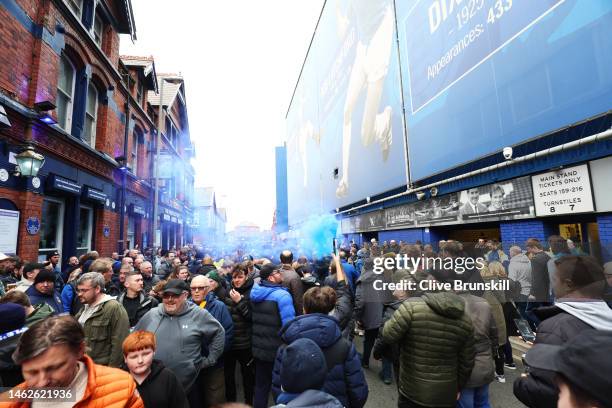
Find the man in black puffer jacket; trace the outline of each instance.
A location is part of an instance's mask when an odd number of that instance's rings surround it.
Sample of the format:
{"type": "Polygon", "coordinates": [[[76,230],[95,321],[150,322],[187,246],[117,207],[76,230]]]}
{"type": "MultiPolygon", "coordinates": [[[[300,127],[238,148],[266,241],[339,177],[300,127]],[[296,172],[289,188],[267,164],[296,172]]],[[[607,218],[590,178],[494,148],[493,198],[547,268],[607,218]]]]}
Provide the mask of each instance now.
{"type": "Polygon", "coordinates": [[[252,313],[250,299],[250,293],[254,283],[252,277],[249,277],[246,262],[234,266],[231,274],[232,278],[232,287],[225,302],[231,314],[234,326],[232,350],[225,353],[225,395],[228,402],[236,402],[236,388],[235,371],[236,363],[240,364],[242,377],[245,402],[251,405],[253,398],[253,391],[255,375],[255,370],[251,347],[252,323],[252,313]]]}
{"type": "MultiPolygon", "coordinates": [[[[612,330],[612,311],[602,299],[605,288],[605,281],[602,269],[594,258],[584,256],[565,256],[555,261],[557,269],[553,277],[554,291],[557,298],[554,306],[542,307],[536,310],[537,317],[542,320],[538,328],[535,344],[543,344],[560,345],[564,344],[585,330],[591,329],[602,330],[612,330]]],[[[530,370],[528,376],[517,379],[514,384],[514,394],[522,403],[530,407],[545,408],[553,408],[557,406],[559,391],[555,381],[555,373],[550,371],[534,369],[530,370]]]]}
{"type": "Polygon", "coordinates": [[[269,394],[272,384],[272,373],[277,349],[282,343],[279,332],[283,325],[295,318],[295,312],[291,295],[287,289],[282,286],[282,277],[278,266],[271,264],[265,264],[260,271],[261,284],[253,284],[250,296],[252,308],[253,325],[252,330],[252,349],[256,367],[256,382],[254,390],[254,408],[266,408],[269,394]]]}

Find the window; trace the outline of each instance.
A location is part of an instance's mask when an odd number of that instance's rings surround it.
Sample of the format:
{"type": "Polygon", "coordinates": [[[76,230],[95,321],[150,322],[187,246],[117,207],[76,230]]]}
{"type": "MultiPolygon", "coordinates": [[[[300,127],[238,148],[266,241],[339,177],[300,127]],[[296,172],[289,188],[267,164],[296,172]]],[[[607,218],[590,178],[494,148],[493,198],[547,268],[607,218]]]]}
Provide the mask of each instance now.
{"type": "Polygon", "coordinates": [[[78,230],[77,235],[77,245],[76,256],[78,257],[85,254],[91,250],[91,246],[93,225],[93,210],[91,207],[81,206],[80,209],[80,221],[78,230]]]}
{"type": "Polygon", "coordinates": [[[97,110],[98,106],[98,94],[97,90],[91,82],[88,87],[87,98],[86,110],[85,125],[83,135],[83,140],[89,145],[93,148],[95,148],[96,130],[97,110]]]}
{"type": "Polygon", "coordinates": [[[80,20],[82,16],[83,6],[83,0],[66,0],[67,5],[78,18],[80,20]]]}
{"type": "Polygon", "coordinates": [[[96,43],[100,48],[102,46],[102,42],[103,32],[104,26],[102,18],[96,13],[94,20],[93,29],[93,30],[94,39],[96,43]]]}
{"type": "Polygon", "coordinates": [[[129,249],[133,249],[135,245],[135,217],[128,217],[128,221],[127,238],[128,242],[127,243],[127,248],[129,249]]]}
{"type": "Polygon", "coordinates": [[[65,55],[61,55],[60,61],[57,96],[56,100],[58,123],[63,129],[69,132],[71,131],[73,102],[76,71],[74,66],[65,55]]]}
{"type": "Polygon", "coordinates": [[[139,80],[138,82],[137,91],[137,102],[142,106],[144,106],[144,102],[143,98],[144,94],[144,86],[143,82],[139,80]]]}
{"type": "Polygon", "coordinates": [[[135,129],[132,135],[131,163],[131,169],[132,173],[136,175],[137,174],[138,164],[138,154],[139,138],[139,132],[135,129]]]}
{"type": "Polygon", "coordinates": [[[64,208],[64,202],[56,199],[45,198],[43,201],[41,221],[41,225],[39,233],[40,237],[39,244],[39,261],[45,261],[47,254],[56,251],[61,251],[62,248],[64,208]]]}

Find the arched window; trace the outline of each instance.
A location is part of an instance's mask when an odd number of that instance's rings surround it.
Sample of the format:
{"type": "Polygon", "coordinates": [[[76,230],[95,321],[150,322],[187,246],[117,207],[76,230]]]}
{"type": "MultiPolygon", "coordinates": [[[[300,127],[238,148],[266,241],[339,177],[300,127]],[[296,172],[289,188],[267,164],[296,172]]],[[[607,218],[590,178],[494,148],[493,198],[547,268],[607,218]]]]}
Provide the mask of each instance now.
{"type": "Polygon", "coordinates": [[[83,135],[83,140],[89,145],[95,149],[96,130],[96,126],[98,105],[98,92],[95,86],[91,82],[88,86],[87,97],[86,110],[85,123],[83,135]]]}
{"type": "Polygon", "coordinates": [[[60,59],[59,76],[58,81],[57,96],[56,100],[58,123],[63,129],[70,133],[72,125],[72,115],[74,98],[76,70],[74,66],[68,58],[63,54],[60,59]]]}

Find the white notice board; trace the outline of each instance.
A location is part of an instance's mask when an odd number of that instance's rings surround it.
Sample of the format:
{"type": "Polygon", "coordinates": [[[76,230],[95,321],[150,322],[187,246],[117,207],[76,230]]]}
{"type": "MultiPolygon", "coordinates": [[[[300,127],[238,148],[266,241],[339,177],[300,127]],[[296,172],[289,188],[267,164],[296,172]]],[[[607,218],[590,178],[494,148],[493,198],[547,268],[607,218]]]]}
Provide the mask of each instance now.
{"type": "Polygon", "coordinates": [[[19,211],[0,209],[0,253],[15,255],[17,248],[17,243],[19,224],[19,211]]]}
{"type": "Polygon", "coordinates": [[[537,175],[532,177],[532,182],[536,214],[538,216],[554,215],[589,212],[594,210],[592,194],[588,166],[585,164],[573,167],[566,168],[537,175]]]}

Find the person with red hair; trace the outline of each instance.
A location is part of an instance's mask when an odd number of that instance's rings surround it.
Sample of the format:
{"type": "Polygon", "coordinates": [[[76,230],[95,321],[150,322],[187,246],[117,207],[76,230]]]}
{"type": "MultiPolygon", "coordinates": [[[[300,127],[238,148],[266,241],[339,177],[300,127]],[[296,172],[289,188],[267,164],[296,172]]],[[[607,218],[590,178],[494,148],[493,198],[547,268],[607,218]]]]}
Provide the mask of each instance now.
{"type": "Polygon", "coordinates": [[[156,348],[156,339],[152,332],[139,330],[132,333],[125,339],[122,346],[125,364],[123,368],[130,372],[137,384],[137,388],[144,403],[145,408],[153,407],[158,408],[166,407],[171,408],[189,408],[189,404],[183,388],[175,374],[164,366],[162,362],[154,359],[156,348]]]}

